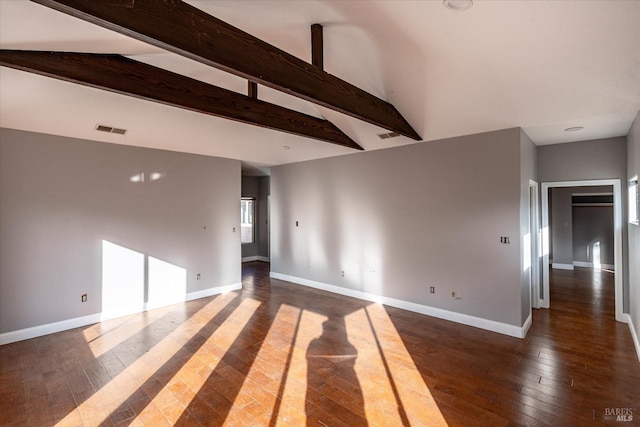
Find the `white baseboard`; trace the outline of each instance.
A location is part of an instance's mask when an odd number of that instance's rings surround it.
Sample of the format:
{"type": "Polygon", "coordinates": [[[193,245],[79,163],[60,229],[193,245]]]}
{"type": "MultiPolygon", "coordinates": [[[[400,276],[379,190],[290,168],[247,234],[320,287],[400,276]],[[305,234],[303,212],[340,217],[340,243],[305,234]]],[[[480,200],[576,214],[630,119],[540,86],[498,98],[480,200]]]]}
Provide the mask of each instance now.
{"type": "MultiPolygon", "coordinates": [[[[593,267],[593,263],[591,262],[573,261],[573,266],[578,267],[594,268],[593,267]]],[[[611,264],[601,264],[601,268],[611,270],[615,270],[615,266],[611,264]]]]}
{"type": "Polygon", "coordinates": [[[185,301],[189,301],[229,292],[242,289],[242,282],[238,283],[227,285],[209,288],[204,290],[192,292],[185,295],[185,301]]]}
{"type": "Polygon", "coordinates": [[[114,310],[107,312],[103,312],[32,327],[4,333],[0,333],[0,345],[7,344],[76,328],[98,323],[98,322],[141,312],[185,301],[189,301],[241,289],[243,285],[240,283],[216,287],[185,294],[184,299],[168,302],[151,302],[138,306],[129,306],[122,309],[114,310]]]}
{"type": "Polygon", "coordinates": [[[555,269],[570,270],[574,270],[574,265],[572,264],[554,263],[552,263],[552,268],[555,269]]]}
{"type": "Polygon", "coordinates": [[[591,268],[593,267],[593,263],[589,262],[576,261],[572,261],[574,262],[572,263],[574,267],[580,267],[591,268]]]}
{"type": "Polygon", "coordinates": [[[270,262],[269,258],[268,257],[260,256],[251,256],[247,257],[243,257],[242,259],[242,263],[246,262],[257,261],[270,262]]]}
{"type": "MultiPolygon", "coordinates": [[[[131,306],[121,307],[117,309],[113,310],[105,311],[98,313],[99,317],[98,321],[105,321],[142,312],[147,311],[146,304],[142,304],[138,306],[131,306]]],[[[85,326],[84,324],[79,326],[85,326]]],[[[96,323],[95,321],[91,323],[96,323]]],[[[41,335],[46,335],[45,333],[41,335]]]]}
{"type": "Polygon", "coordinates": [[[236,283],[236,284],[214,287],[199,291],[188,293],[179,298],[151,301],[149,301],[141,305],[123,307],[105,312],[100,312],[100,321],[110,320],[116,318],[156,309],[183,302],[207,297],[232,291],[242,289],[242,283],[236,283]]]}
{"type": "Polygon", "coordinates": [[[524,326],[520,327],[491,320],[454,312],[411,302],[373,294],[314,281],[287,275],[275,272],[271,272],[270,277],[276,279],[290,282],[338,294],[399,308],[418,313],[475,327],[523,339],[531,323],[531,315],[527,320],[524,326]]]}
{"type": "Polygon", "coordinates": [[[2,345],[24,340],[50,334],[88,325],[100,322],[101,318],[101,314],[99,313],[84,316],[46,324],[0,334],[0,345],[2,345]]]}
{"type": "Polygon", "coordinates": [[[622,315],[625,317],[625,321],[629,326],[638,359],[640,362],[640,341],[631,317],[629,314],[626,313],[622,315]]]}

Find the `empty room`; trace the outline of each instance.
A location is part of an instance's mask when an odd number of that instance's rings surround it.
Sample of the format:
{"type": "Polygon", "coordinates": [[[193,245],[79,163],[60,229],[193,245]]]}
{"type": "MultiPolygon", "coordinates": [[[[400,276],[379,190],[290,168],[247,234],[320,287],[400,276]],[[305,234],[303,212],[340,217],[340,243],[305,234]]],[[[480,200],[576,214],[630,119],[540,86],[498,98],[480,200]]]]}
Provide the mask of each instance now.
{"type": "Polygon", "coordinates": [[[640,426],[640,1],[346,0],[0,0],[0,426],[640,426]]]}

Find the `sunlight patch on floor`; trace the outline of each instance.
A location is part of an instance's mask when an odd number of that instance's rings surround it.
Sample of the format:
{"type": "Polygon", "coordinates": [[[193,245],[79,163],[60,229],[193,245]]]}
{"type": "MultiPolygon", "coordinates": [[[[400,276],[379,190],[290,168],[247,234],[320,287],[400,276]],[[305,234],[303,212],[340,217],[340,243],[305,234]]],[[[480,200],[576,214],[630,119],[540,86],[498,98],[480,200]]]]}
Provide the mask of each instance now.
{"type": "Polygon", "coordinates": [[[394,393],[385,368],[380,352],[375,344],[375,337],[371,329],[364,309],[360,309],[345,317],[345,323],[349,340],[357,350],[358,354],[354,368],[357,377],[360,381],[366,417],[368,421],[383,420],[393,420],[393,425],[403,425],[402,420],[398,411],[398,405],[391,403],[395,401],[394,393]]]}
{"type": "Polygon", "coordinates": [[[84,337],[88,343],[91,351],[96,358],[106,353],[137,334],[145,328],[164,315],[172,308],[166,307],[153,310],[101,322],[91,326],[83,330],[84,337]]]}
{"type": "Polygon", "coordinates": [[[61,426],[68,424],[79,412],[84,421],[85,425],[99,425],[107,419],[113,411],[117,410],[131,395],[144,385],[146,381],[176,353],[195,336],[200,329],[199,325],[206,324],[206,318],[211,319],[237,297],[237,294],[230,293],[214,299],[162,340],[152,349],[139,358],[102,388],[97,391],[57,424],[61,426]]]}
{"type": "MultiPolygon", "coordinates": [[[[242,331],[256,311],[261,303],[252,299],[244,299],[223,324],[219,326],[190,358],[181,367],[167,384],[153,399],[151,403],[135,418],[144,418],[157,408],[162,408],[174,403],[177,398],[172,389],[183,384],[188,387],[181,389],[180,402],[183,406],[183,411],[200,391],[209,377],[216,369],[222,359],[233,343],[240,335],[242,331]]],[[[177,417],[171,421],[177,422],[183,412],[172,414],[177,417]]]]}
{"type": "MultiPolygon", "coordinates": [[[[386,365],[388,384],[395,385],[395,391],[398,407],[404,410],[407,422],[411,425],[446,426],[448,425],[429,389],[425,383],[412,358],[383,306],[378,304],[371,304],[363,310],[369,315],[374,341],[378,342],[380,350],[380,357],[386,365]]],[[[377,384],[369,381],[360,381],[366,385],[377,384]]]]}
{"type": "Polygon", "coordinates": [[[269,425],[272,419],[276,418],[278,414],[273,412],[278,410],[277,394],[287,372],[287,363],[295,338],[296,325],[287,323],[285,319],[297,318],[301,310],[293,306],[281,305],[268,332],[264,339],[248,373],[243,379],[243,384],[228,415],[227,420],[241,419],[243,413],[249,413],[257,420],[264,425],[269,425]],[[267,377],[263,372],[274,372],[273,376],[267,377]],[[268,392],[256,394],[260,387],[268,392]],[[266,370],[263,364],[269,364],[266,370]],[[246,400],[251,402],[245,405],[246,400]],[[271,411],[265,410],[272,407],[271,411]]]}
{"type": "Polygon", "coordinates": [[[310,311],[304,310],[300,319],[298,332],[296,335],[292,349],[291,362],[288,368],[288,375],[285,379],[284,390],[282,394],[282,407],[279,414],[278,425],[282,424],[287,425],[284,421],[288,416],[284,410],[288,409],[299,414],[306,414],[306,401],[308,368],[307,357],[307,351],[311,342],[322,334],[322,325],[328,318],[325,316],[310,311]]]}

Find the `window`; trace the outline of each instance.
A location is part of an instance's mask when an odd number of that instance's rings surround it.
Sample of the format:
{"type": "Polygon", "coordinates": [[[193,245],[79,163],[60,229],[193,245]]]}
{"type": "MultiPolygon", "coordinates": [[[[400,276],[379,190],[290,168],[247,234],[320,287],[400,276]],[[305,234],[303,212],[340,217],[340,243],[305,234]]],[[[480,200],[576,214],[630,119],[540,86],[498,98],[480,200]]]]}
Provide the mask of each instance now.
{"type": "Polygon", "coordinates": [[[241,244],[254,243],[254,213],[255,199],[251,198],[241,198],[241,244]]]}
{"type": "Polygon", "coordinates": [[[629,181],[628,193],[629,213],[629,222],[636,225],[639,225],[640,216],[638,180],[638,176],[636,176],[629,181]]]}

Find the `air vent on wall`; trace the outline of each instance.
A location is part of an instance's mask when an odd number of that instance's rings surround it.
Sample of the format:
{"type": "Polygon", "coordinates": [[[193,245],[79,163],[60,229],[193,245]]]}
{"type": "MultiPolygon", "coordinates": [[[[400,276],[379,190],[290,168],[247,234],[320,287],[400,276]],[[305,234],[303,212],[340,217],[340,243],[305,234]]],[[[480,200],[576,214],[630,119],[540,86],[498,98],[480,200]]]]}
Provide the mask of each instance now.
{"type": "Polygon", "coordinates": [[[97,126],[96,124],[95,130],[103,132],[111,133],[121,135],[125,135],[127,131],[126,129],[117,128],[109,126],[103,125],[98,124],[97,126]]]}
{"type": "Polygon", "coordinates": [[[381,139],[387,139],[396,137],[400,136],[400,134],[395,132],[387,132],[389,133],[385,133],[377,134],[377,136],[381,139]]]}

